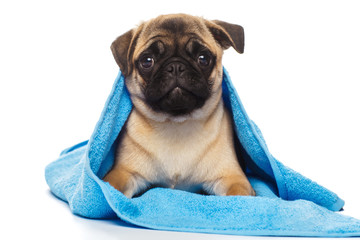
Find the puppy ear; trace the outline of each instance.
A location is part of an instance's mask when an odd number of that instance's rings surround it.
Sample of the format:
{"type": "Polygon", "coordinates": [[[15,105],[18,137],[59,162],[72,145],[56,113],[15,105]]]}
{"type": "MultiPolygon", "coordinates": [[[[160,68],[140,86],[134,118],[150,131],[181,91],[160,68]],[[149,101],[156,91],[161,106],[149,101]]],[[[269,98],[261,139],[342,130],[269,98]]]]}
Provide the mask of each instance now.
{"type": "Polygon", "coordinates": [[[140,27],[137,29],[133,29],[127,32],[120,36],[112,43],[111,48],[114,58],[116,62],[120,68],[121,72],[126,76],[131,73],[132,70],[130,62],[139,36],[140,30],[139,32],[140,27]]]}
{"type": "Polygon", "coordinates": [[[232,24],[222,21],[218,20],[214,20],[207,24],[208,28],[217,42],[225,49],[229,48],[230,46],[234,48],[238,53],[243,53],[244,51],[244,30],[242,26],[234,24],[232,24]]]}
{"type": "Polygon", "coordinates": [[[131,42],[133,35],[133,30],[130,30],[117,38],[113,42],[111,46],[111,50],[113,54],[115,60],[123,74],[126,75],[128,71],[128,52],[131,42]]]}

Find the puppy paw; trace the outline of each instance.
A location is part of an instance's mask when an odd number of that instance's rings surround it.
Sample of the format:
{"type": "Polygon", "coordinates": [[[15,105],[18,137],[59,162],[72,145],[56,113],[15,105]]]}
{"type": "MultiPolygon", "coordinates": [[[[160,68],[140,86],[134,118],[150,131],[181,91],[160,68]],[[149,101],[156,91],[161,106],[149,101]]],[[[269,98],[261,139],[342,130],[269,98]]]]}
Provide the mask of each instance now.
{"type": "Polygon", "coordinates": [[[232,196],[236,195],[245,196],[254,196],[256,195],[255,192],[251,186],[251,185],[248,186],[247,184],[233,183],[229,188],[226,193],[227,196],[232,196]]]}

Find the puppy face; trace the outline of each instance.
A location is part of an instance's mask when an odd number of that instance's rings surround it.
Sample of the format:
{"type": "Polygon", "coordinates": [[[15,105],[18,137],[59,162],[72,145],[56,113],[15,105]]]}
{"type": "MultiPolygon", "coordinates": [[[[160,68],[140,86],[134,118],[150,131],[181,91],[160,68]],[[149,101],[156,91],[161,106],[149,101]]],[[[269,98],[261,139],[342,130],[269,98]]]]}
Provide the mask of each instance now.
{"type": "Polygon", "coordinates": [[[226,23],[219,21],[210,21],[200,18],[182,14],[160,16],[147,22],[117,38],[111,46],[115,59],[126,78],[126,84],[134,104],[145,116],[159,121],[176,120],[181,121],[198,116],[204,116],[211,111],[221,94],[222,66],[221,62],[224,49],[233,46],[239,53],[243,53],[244,41],[244,34],[241,26],[226,23]]]}
{"type": "MultiPolygon", "coordinates": [[[[143,84],[144,95],[147,102],[153,110],[170,114],[176,116],[190,113],[195,109],[202,107],[211,94],[212,87],[214,83],[214,79],[209,79],[217,59],[214,51],[210,50],[201,38],[192,33],[184,33],[180,30],[185,27],[185,23],[181,21],[172,24],[178,24],[180,29],[176,29],[177,33],[170,33],[168,38],[150,37],[149,42],[150,46],[146,47],[135,60],[135,66],[141,77],[143,84]]],[[[172,27],[171,22],[166,22],[165,27],[172,27]]]]}

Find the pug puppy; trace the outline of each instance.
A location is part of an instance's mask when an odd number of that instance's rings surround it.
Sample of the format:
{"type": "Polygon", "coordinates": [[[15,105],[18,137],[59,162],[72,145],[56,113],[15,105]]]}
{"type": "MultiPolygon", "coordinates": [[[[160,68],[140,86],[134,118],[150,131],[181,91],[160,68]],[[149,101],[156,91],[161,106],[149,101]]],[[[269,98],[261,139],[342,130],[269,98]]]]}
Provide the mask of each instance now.
{"type": "Polygon", "coordinates": [[[222,97],[222,78],[223,74],[222,63],[223,50],[232,47],[239,53],[243,53],[244,45],[243,27],[221,21],[211,21],[198,17],[182,14],[160,16],[144,23],[120,36],[110,46],[115,59],[125,77],[125,82],[133,104],[133,109],[119,137],[119,142],[113,167],[103,179],[129,198],[140,194],[152,187],[165,187],[217,195],[256,195],[240,165],[235,150],[232,117],[224,105],[222,97]]]}

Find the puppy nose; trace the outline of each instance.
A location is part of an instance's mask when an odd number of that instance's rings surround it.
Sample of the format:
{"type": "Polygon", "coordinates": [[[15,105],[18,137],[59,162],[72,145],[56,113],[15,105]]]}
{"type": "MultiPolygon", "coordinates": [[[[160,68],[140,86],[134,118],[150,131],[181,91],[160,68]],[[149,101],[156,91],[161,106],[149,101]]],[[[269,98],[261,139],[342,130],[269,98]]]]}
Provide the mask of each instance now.
{"type": "Polygon", "coordinates": [[[177,76],[182,75],[180,74],[186,70],[186,66],[182,63],[178,62],[175,62],[171,63],[167,66],[166,71],[175,76],[177,76]]]}

